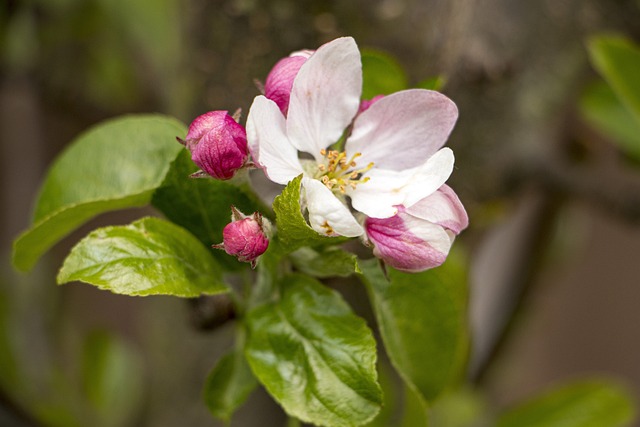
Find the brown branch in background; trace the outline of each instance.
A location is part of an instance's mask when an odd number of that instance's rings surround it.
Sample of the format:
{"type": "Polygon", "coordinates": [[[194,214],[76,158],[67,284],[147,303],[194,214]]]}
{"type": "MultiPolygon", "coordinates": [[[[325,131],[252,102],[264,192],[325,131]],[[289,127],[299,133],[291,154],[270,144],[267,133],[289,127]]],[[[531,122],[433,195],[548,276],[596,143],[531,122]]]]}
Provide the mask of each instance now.
{"type": "Polygon", "coordinates": [[[499,359],[516,331],[522,315],[532,296],[547,253],[546,249],[553,238],[552,231],[559,213],[565,201],[564,195],[558,193],[546,193],[538,205],[527,230],[527,236],[522,240],[525,247],[515,261],[518,264],[514,266],[510,286],[513,291],[513,297],[504,323],[496,326],[499,330],[497,336],[484,360],[480,360],[476,369],[471,375],[471,381],[477,385],[484,385],[493,367],[499,359]]]}
{"type": "Polygon", "coordinates": [[[636,171],[626,171],[619,167],[613,169],[594,166],[571,164],[567,161],[545,159],[537,161],[529,161],[514,170],[506,181],[510,182],[507,192],[511,193],[520,190],[525,183],[533,183],[549,192],[566,194],[568,198],[585,202],[602,211],[615,216],[622,221],[633,224],[640,224],[640,178],[636,171]]]}
{"type": "Polygon", "coordinates": [[[43,425],[32,416],[7,395],[4,390],[0,389],[0,425],[7,427],[40,427],[43,425]]]}

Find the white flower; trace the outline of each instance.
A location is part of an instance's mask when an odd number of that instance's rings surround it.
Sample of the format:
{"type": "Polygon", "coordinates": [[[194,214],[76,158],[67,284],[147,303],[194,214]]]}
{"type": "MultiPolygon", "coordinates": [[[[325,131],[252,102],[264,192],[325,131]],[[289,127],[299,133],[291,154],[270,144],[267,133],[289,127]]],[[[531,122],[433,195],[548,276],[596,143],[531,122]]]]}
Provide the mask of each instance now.
{"type": "Polygon", "coordinates": [[[359,50],[353,38],[344,37],[325,44],[312,54],[300,68],[294,80],[286,118],[274,101],[258,95],[252,104],[247,121],[247,139],[254,162],[262,168],[271,181],[284,185],[297,176],[303,174],[302,186],[312,228],[323,235],[360,236],[365,232],[346,204],[348,196],[354,209],[372,218],[388,218],[394,216],[401,206],[408,208],[433,193],[442,186],[452,172],[454,158],[451,149],[442,148],[457,119],[457,108],[453,102],[439,92],[417,89],[402,91],[383,97],[358,115],[362,86],[362,68],[359,50]],[[346,134],[345,148],[329,149],[346,134]],[[299,152],[308,153],[312,159],[299,159],[299,152]]]}

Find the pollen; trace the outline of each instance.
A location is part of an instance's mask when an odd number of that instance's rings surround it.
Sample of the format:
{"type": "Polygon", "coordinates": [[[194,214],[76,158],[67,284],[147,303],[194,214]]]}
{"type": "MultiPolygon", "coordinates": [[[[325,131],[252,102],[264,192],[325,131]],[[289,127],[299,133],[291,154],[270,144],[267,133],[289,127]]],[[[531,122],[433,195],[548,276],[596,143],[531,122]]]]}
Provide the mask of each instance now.
{"type": "Polygon", "coordinates": [[[369,163],[366,167],[357,169],[357,159],[363,154],[355,153],[351,158],[347,158],[346,152],[342,151],[321,149],[320,153],[324,158],[323,162],[318,164],[318,172],[316,177],[328,188],[336,193],[345,194],[348,188],[355,189],[359,184],[366,183],[371,178],[363,176],[374,166],[373,162],[369,163]]]}

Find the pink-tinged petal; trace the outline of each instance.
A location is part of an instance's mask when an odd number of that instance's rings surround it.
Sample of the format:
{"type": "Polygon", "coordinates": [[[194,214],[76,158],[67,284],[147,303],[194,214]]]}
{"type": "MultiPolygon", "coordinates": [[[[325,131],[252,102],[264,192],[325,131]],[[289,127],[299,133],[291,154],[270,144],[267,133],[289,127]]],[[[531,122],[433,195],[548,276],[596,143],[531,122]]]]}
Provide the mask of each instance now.
{"type": "Polygon", "coordinates": [[[348,208],[323,184],[320,181],[308,178],[303,178],[302,183],[309,215],[309,221],[312,228],[319,233],[328,236],[335,236],[356,237],[363,234],[364,230],[350,212],[348,208]]]}
{"type": "Polygon", "coordinates": [[[257,96],[250,109],[247,119],[247,137],[249,149],[255,163],[262,168],[269,179],[274,182],[284,185],[303,172],[296,149],[288,140],[285,129],[285,119],[277,105],[263,96],[257,96]]]}
{"type": "Polygon", "coordinates": [[[365,111],[372,105],[376,102],[383,98],[384,98],[385,95],[378,95],[369,100],[362,100],[360,104],[359,110],[359,114],[365,111]]]}
{"type": "Polygon", "coordinates": [[[376,102],[356,118],[352,133],[347,142],[346,147],[348,155],[358,152],[362,153],[361,162],[374,162],[376,167],[398,171],[419,166],[444,145],[453,128],[458,116],[457,107],[449,98],[435,91],[419,89],[411,89],[386,96],[376,102]]]}
{"type": "Polygon", "coordinates": [[[268,75],[265,82],[264,88],[265,92],[265,96],[275,102],[286,117],[287,114],[290,96],[294,80],[300,68],[306,61],[310,55],[291,54],[291,56],[284,58],[277,62],[268,75]]]}
{"type": "Polygon", "coordinates": [[[464,207],[455,192],[448,185],[443,185],[434,193],[418,202],[411,207],[407,208],[407,212],[415,217],[437,224],[450,230],[457,235],[468,226],[468,216],[464,207]]]}
{"type": "Polygon", "coordinates": [[[379,218],[387,218],[396,214],[398,205],[410,206],[434,192],[444,184],[452,172],[454,160],[453,153],[449,148],[444,147],[428,159],[426,163],[420,167],[399,171],[380,169],[375,168],[366,173],[370,181],[359,183],[355,189],[348,189],[346,193],[350,196],[353,208],[370,217],[379,218]]]}
{"type": "Polygon", "coordinates": [[[312,154],[319,162],[321,159],[320,150],[334,143],[339,139],[358,111],[362,86],[362,77],[360,53],[354,40],[349,37],[339,38],[320,47],[301,67],[294,81],[290,99],[287,120],[287,134],[291,142],[297,149],[312,154]]]}
{"type": "Polygon", "coordinates": [[[417,219],[402,211],[397,215],[386,219],[366,218],[365,227],[368,239],[374,246],[373,252],[376,257],[380,258],[392,267],[402,271],[411,272],[418,272],[439,266],[445,261],[453,240],[446,230],[439,226],[426,221],[417,219]]]}

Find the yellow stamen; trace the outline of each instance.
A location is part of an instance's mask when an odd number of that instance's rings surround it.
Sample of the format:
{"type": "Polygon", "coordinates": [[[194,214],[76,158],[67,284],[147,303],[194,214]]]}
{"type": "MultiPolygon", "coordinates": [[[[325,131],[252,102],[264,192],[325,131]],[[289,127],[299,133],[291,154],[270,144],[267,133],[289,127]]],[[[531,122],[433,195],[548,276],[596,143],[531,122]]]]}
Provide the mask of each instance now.
{"type": "Polygon", "coordinates": [[[320,153],[325,159],[324,163],[318,163],[318,173],[316,176],[330,190],[345,194],[348,188],[355,189],[357,185],[369,181],[370,177],[363,177],[373,166],[373,162],[369,163],[366,167],[359,169],[356,168],[357,164],[357,159],[363,155],[360,153],[356,153],[347,160],[346,152],[341,152],[334,150],[321,149],[320,153]]]}

